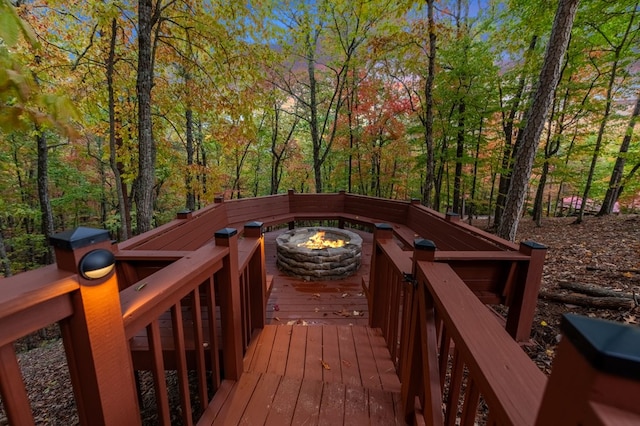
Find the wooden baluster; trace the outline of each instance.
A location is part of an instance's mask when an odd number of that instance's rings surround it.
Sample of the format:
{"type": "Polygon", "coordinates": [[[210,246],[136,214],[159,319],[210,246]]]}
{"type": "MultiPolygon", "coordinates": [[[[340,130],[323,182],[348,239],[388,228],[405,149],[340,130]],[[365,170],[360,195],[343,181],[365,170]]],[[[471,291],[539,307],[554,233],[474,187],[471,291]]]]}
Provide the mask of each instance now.
{"type": "Polygon", "coordinates": [[[223,259],[223,269],[216,274],[220,299],[220,306],[222,323],[223,355],[224,377],[233,380],[238,380],[242,374],[243,368],[243,350],[242,333],[240,288],[238,272],[238,240],[237,230],[232,228],[225,228],[215,233],[215,246],[229,247],[229,254],[223,259]]]}
{"type": "Polygon", "coordinates": [[[381,255],[381,251],[377,245],[377,240],[393,239],[393,229],[391,225],[384,223],[379,223],[375,225],[373,239],[373,246],[368,290],[369,294],[369,326],[373,328],[381,328],[383,324],[385,310],[388,305],[388,301],[384,297],[385,292],[384,288],[389,285],[378,275],[382,272],[383,261],[377,260],[381,255]]]}
{"type": "MultiPolygon", "coordinates": [[[[417,281],[417,262],[422,261],[434,261],[436,246],[432,241],[424,239],[417,239],[414,244],[412,275],[413,282],[410,282],[409,289],[406,293],[412,301],[409,314],[411,318],[408,331],[406,349],[401,376],[401,389],[402,407],[405,420],[410,421],[414,411],[414,401],[420,390],[425,391],[424,386],[430,384],[425,382],[421,385],[419,381],[431,373],[423,369],[429,368],[421,362],[429,356],[423,352],[425,347],[422,340],[423,321],[426,317],[424,312],[420,312],[426,308],[424,299],[420,298],[425,294],[419,290],[419,286],[425,285],[417,281]]],[[[423,407],[425,416],[436,418],[431,406],[423,407]]],[[[431,350],[437,350],[435,346],[431,350]]],[[[430,399],[429,404],[433,403],[430,399]]]]}
{"type": "Polygon", "coordinates": [[[252,257],[249,263],[250,288],[250,299],[251,313],[250,315],[252,328],[251,332],[256,329],[262,329],[266,323],[266,306],[267,298],[266,277],[265,258],[264,233],[263,222],[254,221],[244,225],[244,234],[245,238],[256,238],[260,239],[260,245],[252,257]]]}
{"type": "Polygon", "coordinates": [[[516,284],[512,290],[514,292],[511,304],[509,308],[506,326],[506,329],[515,340],[520,342],[529,340],[533,320],[538,298],[538,294],[541,283],[544,262],[547,250],[546,246],[531,241],[521,242],[519,251],[531,257],[526,268],[522,268],[517,276],[516,284]]]}
{"type": "Polygon", "coordinates": [[[140,419],[132,363],[125,334],[118,290],[118,285],[115,273],[109,272],[102,277],[93,279],[82,272],[90,270],[90,262],[98,257],[113,257],[111,240],[107,231],[81,227],[56,234],[49,239],[55,250],[58,268],[78,273],[79,289],[73,296],[74,315],[60,323],[80,421],[83,425],[140,425],[140,419]]]}
{"type": "Polygon", "coordinates": [[[32,414],[29,400],[26,389],[13,344],[11,343],[0,347],[0,393],[7,415],[10,424],[17,425],[34,425],[34,420],[32,414]]]}
{"type": "Polygon", "coordinates": [[[640,408],[638,397],[640,393],[640,329],[623,324],[571,314],[566,314],[562,320],[561,329],[563,336],[557,352],[536,421],[536,425],[565,424],[601,425],[608,424],[640,424],[640,408]]]}

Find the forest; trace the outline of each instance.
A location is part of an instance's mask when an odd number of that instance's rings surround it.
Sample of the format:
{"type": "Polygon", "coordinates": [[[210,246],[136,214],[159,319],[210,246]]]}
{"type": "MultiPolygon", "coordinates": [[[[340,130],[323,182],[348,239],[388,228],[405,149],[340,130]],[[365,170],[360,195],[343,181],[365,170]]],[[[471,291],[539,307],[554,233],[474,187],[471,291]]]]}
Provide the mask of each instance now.
{"type": "Polygon", "coordinates": [[[140,0],[133,2],[122,0],[0,0],[0,259],[5,276],[53,262],[47,236],[81,225],[108,229],[119,242],[174,219],[177,211],[200,209],[221,195],[227,199],[283,193],[291,188],[298,192],[348,192],[395,199],[419,199],[427,207],[468,217],[485,216],[506,239],[504,212],[530,216],[539,224],[546,216],[575,215],[578,224],[585,215],[637,212],[640,208],[640,145],[634,129],[640,110],[640,0],[140,0]],[[509,199],[522,199],[514,210],[509,199]]]}

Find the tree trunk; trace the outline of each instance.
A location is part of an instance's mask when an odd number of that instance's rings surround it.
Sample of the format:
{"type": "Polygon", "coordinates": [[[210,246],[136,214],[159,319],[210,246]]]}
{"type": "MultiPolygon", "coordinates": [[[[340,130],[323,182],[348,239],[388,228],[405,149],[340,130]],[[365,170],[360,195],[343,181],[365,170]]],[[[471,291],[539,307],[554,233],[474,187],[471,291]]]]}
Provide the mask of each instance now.
{"type": "MultiPolygon", "coordinates": [[[[576,222],[578,224],[582,222],[587,201],[593,180],[595,169],[600,152],[605,130],[610,116],[614,93],[614,87],[617,76],[617,72],[620,65],[622,51],[632,30],[637,10],[637,3],[633,13],[630,17],[625,31],[620,42],[617,46],[611,45],[614,50],[614,60],[612,64],[606,97],[604,114],[599,129],[592,159],[584,190],[581,207],[576,222]]],[[[613,207],[613,202],[610,206],[613,207]]]]}
{"type": "Polygon", "coordinates": [[[551,36],[547,48],[535,95],[527,113],[525,126],[523,130],[522,143],[515,160],[511,182],[504,209],[503,216],[497,231],[498,236],[514,242],[517,229],[528,190],[528,183],[531,173],[539,139],[548,114],[553,94],[558,83],[563,59],[569,43],[571,31],[579,0],[560,0],[554,21],[551,36]]]}
{"type": "Polygon", "coordinates": [[[2,267],[3,271],[3,277],[8,277],[12,276],[12,272],[11,265],[10,261],[7,255],[6,248],[4,241],[3,230],[3,225],[2,218],[0,218],[0,260],[2,267]]]}
{"type": "Polygon", "coordinates": [[[186,136],[187,171],[185,175],[186,197],[186,209],[193,211],[196,209],[195,204],[195,194],[193,186],[193,181],[194,149],[193,126],[193,112],[189,104],[185,112],[186,136]]]}
{"type": "Polygon", "coordinates": [[[637,119],[640,114],[640,94],[639,94],[632,114],[629,120],[623,141],[620,147],[618,156],[611,175],[609,185],[601,208],[597,216],[601,216],[612,213],[613,208],[619,197],[626,159],[625,155],[628,151],[631,141],[637,119]]]}
{"type": "Polygon", "coordinates": [[[433,113],[433,96],[432,96],[435,74],[436,50],[436,31],[434,17],[434,0],[427,0],[428,16],[429,49],[428,62],[428,72],[425,87],[425,100],[426,104],[425,111],[425,121],[424,128],[425,132],[426,162],[426,171],[423,192],[423,204],[428,207],[432,207],[432,194],[435,181],[435,161],[433,135],[433,124],[434,120],[433,113]]]}
{"type": "Polygon", "coordinates": [[[117,34],[117,21],[115,17],[111,23],[111,32],[109,52],[106,67],[106,74],[108,94],[109,126],[109,162],[114,178],[118,202],[118,209],[120,217],[119,240],[123,241],[129,238],[130,227],[126,196],[126,185],[123,185],[117,159],[115,98],[114,79],[115,53],[117,34]]]}
{"type": "MultiPolygon", "coordinates": [[[[138,175],[135,195],[137,210],[137,233],[141,234],[150,230],[152,226],[154,194],[156,152],[153,134],[151,108],[151,96],[154,75],[152,53],[152,30],[156,19],[153,8],[152,0],[138,0],[138,58],[137,81],[138,111],[138,175]]],[[[159,11],[160,5],[155,5],[159,11]]]]}
{"type": "Polygon", "coordinates": [[[458,106],[458,124],[457,133],[456,156],[456,160],[454,181],[453,204],[452,211],[461,215],[465,212],[461,212],[462,187],[462,165],[464,153],[465,131],[465,111],[466,107],[465,100],[463,97],[458,106]]]}
{"type": "MultiPolygon", "coordinates": [[[[54,234],[54,227],[53,214],[51,206],[49,194],[48,165],[48,150],[47,141],[42,129],[36,126],[37,160],[37,189],[41,215],[41,232],[47,238],[54,234]]],[[[49,264],[55,262],[55,255],[50,245],[47,245],[47,251],[42,263],[49,264]]]]}
{"type": "Polygon", "coordinates": [[[309,93],[310,99],[309,103],[310,111],[310,126],[312,143],[314,176],[316,193],[323,193],[322,178],[321,145],[322,141],[319,126],[317,94],[317,81],[315,75],[315,57],[316,39],[312,40],[310,34],[307,37],[307,69],[309,80],[309,93]]]}
{"type": "Polygon", "coordinates": [[[513,135],[515,120],[524,91],[526,84],[526,76],[524,72],[531,54],[535,49],[538,37],[537,35],[533,35],[529,45],[522,73],[519,80],[517,90],[508,116],[506,120],[503,119],[503,131],[505,136],[505,140],[498,187],[498,193],[496,199],[496,206],[494,216],[494,226],[498,227],[500,223],[505,202],[510,183],[511,175],[511,165],[513,158],[513,135]]]}

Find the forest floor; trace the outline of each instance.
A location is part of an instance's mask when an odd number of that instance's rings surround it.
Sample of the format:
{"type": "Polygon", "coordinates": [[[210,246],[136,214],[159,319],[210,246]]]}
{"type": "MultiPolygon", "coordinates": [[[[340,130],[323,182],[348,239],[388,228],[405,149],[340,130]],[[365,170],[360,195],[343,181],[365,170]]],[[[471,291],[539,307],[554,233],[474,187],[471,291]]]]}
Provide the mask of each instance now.
{"type": "MultiPolygon", "coordinates": [[[[541,227],[536,227],[531,220],[525,219],[520,223],[517,241],[532,240],[545,245],[549,248],[545,264],[541,292],[571,296],[587,303],[594,300],[561,288],[560,283],[574,283],[592,285],[621,294],[640,294],[640,215],[619,215],[600,218],[596,217],[586,217],[581,225],[574,225],[575,218],[544,218],[541,227]]],[[[19,342],[21,351],[18,355],[36,418],[36,424],[59,425],[77,424],[77,417],[71,392],[71,386],[61,341],[55,338],[55,330],[48,330],[28,340],[19,342]]],[[[640,310],[631,300],[622,308],[608,309],[552,301],[540,298],[538,304],[530,344],[523,347],[544,373],[549,374],[560,334],[559,324],[562,314],[569,312],[636,325],[640,322],[640,310]]],[[[9,424],[0,403],[0,426],[9,424]]],[[[486,228],[486,221],[477,220],[472,223],[479,228],[486,228]]]]}

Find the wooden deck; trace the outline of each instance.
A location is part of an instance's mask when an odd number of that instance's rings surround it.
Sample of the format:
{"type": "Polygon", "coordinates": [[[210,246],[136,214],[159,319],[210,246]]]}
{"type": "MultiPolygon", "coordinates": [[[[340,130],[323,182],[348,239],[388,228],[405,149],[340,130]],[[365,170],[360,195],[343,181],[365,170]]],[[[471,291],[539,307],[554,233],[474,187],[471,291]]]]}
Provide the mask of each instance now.
{"type": "Polygon", "coordinates": [[[283,230],[265,233],[265,252],[267,275],[273,277],[270,296],[267,306],[267,324],[291,324],[295,322],[304,322],[308,325],[368,325],[368,316],[367,299],[362,286],[363,279],[368,279],[370,268],[372,245],[373,238],[371,233],[351,230],[358,233],[363,239],[362,256],[362,265],[357,273],[342,280],[330,281],[305,281],[287,276],[279,271],[276,265],[276,254],[275,239],[283,230]]]}
{"type": "Polygon", "coordinates": [[[282,230],[265,234],[266,273],[274,277],[267,309],[268,325],[253,338],[244,359],[244,373],[238,382],[224,381],[198,425],[230,425],[241,424],[264,425],[280,425],[363,424],[382,425],[405,424],[400,418],[400,383],[381,331],[367,327],[368,319],[367,299],[363,292],[362,282],[369,274],[372,244],[372,235],[365,232],[358,232],[363,238],[363,263],[357,274],[342,280],[306,282],[280,274],[275,263],[275,238],[282,230]]]}

